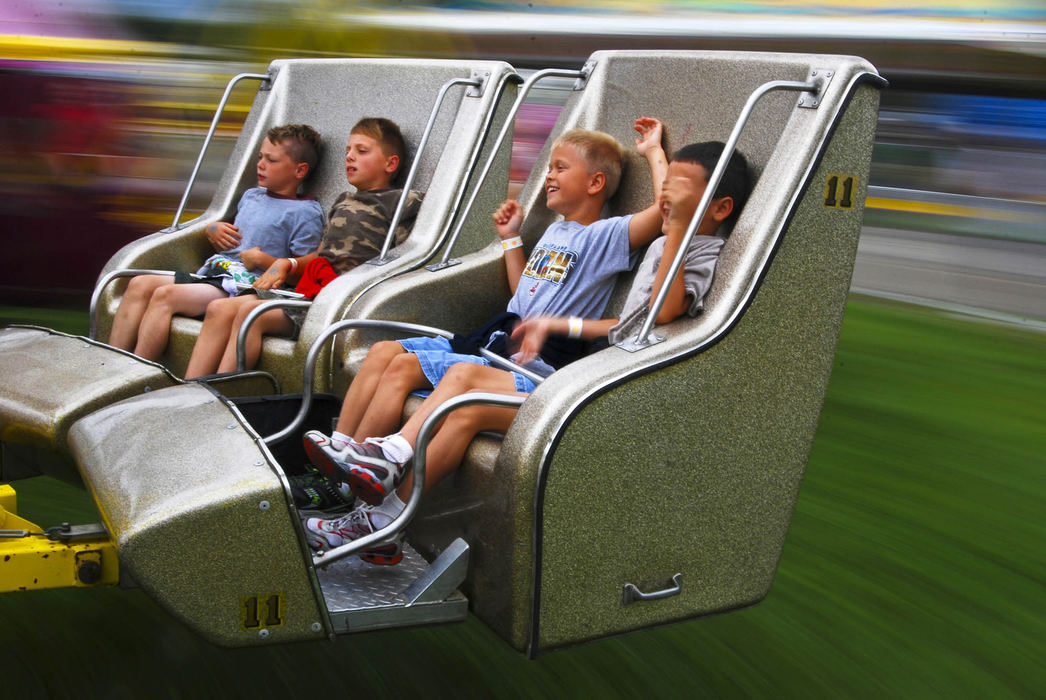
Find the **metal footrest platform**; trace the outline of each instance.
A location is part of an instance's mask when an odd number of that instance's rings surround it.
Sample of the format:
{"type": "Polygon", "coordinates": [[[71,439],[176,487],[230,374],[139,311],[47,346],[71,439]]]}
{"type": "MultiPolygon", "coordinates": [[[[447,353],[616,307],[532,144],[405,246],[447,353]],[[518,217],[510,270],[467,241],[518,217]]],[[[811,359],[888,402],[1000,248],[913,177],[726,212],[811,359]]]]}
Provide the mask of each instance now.
{"type": "Polygon", "coordinates": [[[456,589],[464,579],[468,564],[468,545],[458,538],[431,564],[407,544],[403,545],[403,560],[395,566],[374,565],[363,561],[357,556],[346,557],[325,568],[317,566],[316,570],[335,632],[340,634],[413,625],[461,621],[467,617],[468,599],[456,589]]]}

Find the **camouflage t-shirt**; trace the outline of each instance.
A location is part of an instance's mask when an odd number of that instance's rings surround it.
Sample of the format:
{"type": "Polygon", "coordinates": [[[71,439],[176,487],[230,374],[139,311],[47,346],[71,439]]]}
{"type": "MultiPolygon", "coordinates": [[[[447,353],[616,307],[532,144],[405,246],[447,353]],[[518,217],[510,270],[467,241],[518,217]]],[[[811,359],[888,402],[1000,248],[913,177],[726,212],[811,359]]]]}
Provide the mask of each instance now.
{"type": "MultiPolygon", "coordinates": [[[[388,229],[402,193],[402,189],[379,189],[362,192],[342,193],[332,207],[320,246],[319,255],[327,259],[339,275],[380,254],[388,229]]],[[[397,228],[394,244],[398,245],[406,239],[412,229],[423,197],[421,193],[411,190],[409,194],[397,228]]]]}

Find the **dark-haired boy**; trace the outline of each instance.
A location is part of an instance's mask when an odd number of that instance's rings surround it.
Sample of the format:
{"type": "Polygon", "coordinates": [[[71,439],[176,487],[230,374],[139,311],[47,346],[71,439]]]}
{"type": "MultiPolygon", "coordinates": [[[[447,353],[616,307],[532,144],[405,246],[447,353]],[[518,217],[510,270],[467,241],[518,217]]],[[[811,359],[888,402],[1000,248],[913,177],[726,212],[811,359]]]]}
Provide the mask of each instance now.
{"type": "Polygon", "coordinates": [[[314,168],[319,156],[320,136],[308,125],[292,124],[270,129],[260,148],[256,169],[258,187],[249,189],[241,195],[234,223],[218,222],[206,226],[205,235],[217,253],[209,258],[197,272],[206,282],[180,272],[174,276],[142,275],[132,278],[114,318],[109,344],[134,353],[148,360],[158,360],[168,342],[171,317],[176,314],[195,316],[203,314],[209,302],[237,293],[236,283],[250,283],[276,259],[290,254],[302,255],[314,249],[320,238],[323,227],[323,210],[314,199],[298,196],[298,189],[314,168]]]}

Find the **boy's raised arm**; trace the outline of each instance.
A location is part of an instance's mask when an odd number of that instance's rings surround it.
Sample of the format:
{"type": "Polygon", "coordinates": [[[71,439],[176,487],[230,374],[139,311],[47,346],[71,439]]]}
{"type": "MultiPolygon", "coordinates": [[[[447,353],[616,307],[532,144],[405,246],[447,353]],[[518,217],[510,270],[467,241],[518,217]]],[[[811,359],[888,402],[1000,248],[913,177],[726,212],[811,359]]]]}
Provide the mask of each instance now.
{"type": "Polygon", "coordinates": [[[496,210],[492,216],[494,220],[498,236],[502,243],[510,291],[514,294],[526,263],[519,231],[523,218],[523,209],[517,200],[507,200],[496,210]]]}
{"type": "Polygon", "coordinates": [[[668,160],[662,145],[663,125],[658,119],[643,117],[636,120],[634,129],[641,135],[636,139],[636,151],[647,159],[650,167],[654,194],[651,206],[633,215],[629,225],[629,237],[630,249],[634,250],[652,241],[661,231],[662,220],[660,209],[661,189],[668,170],[668,160]]]}

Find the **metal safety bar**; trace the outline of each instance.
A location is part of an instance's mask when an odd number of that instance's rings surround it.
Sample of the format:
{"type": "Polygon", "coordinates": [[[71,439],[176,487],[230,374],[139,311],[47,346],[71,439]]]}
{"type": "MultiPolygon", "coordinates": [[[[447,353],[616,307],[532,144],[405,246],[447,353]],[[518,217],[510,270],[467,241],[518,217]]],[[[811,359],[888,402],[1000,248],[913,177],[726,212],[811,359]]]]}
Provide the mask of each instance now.
{"type": "Polygon", "coordinates": [[[89,326],[88,337],[96,341],[97,323],[97,306],[102,293],[109,284],[116,279],[144,275],[153,275],[174,276],[175,272],[170,270],[132,269],[120,269],[109,272],[97,284],[92,294],[89,307],[89,326]]]}
{"type": "Polygon", "coordinates": [[[454,245],[462,230],[482,187],[486,180],[508,133],[513,127],[515,118],[529,92],[538,81],[551,77],[575,78],[582,82],[591,72],[592,66],[587,64],[582,70],[548,69],[537,71],[525,80],[500,132],[469,199],[450,238],[441,261],[426,268],[431,271],[437,271],[460,263],[450,258],[454,245]]]}
{"type": "Polygon", "coordinates": [[[403,511],[386,527],[343,545],[313,556],[314,565],[324,567],[350,555],[356,554],[364,550],[390,542],[405,529],[412,519],[418,507],[425,486],[426,454],[431,435],[447,414],[459,408],[479,404],[503,407],[520,407],[527,397],[483,392],[470,392],[449,399],[436,408],[423,422],[415,442],[415,451],[411,473],[413,480],[410,496],[403,511]]]}
{"type": "Polygon", "coordinates": [[[275,75],[274,71],[266,74],[245,73],[234,76],[229,82],[219,103],[201,149],[170,227],[161,231],[167,233],[176,231],[183,227],[179,222],[203,160],[212,140],[221,116],[235,85],[242,80],[249,79],[264,81],[273,79],[275,75]]]}
{"type": "MultiPolygon", "coordinates": [[[[765,83],[752,92],[742,110],[725,145],[723,152],[706,185],[704,192],[665,278],[666,282],[661,285],[643,325],[635,338],[622,341],[617,344],[621,348],[633,352],[660,342],[664,339],[658,336],[649,337],[658,314],[668,294],[670,283],[682,267],[688,248],[721,180],[730,159],[735,150],[738,139],[758,100],[772,91],[783,90],[811,93],[818,99],[830,76],[826,78],[817,78],[808,82],[788,81],[773,81],[765,83]]],[[[818,71],[813,71],[811,75],[817,76],[818,71]]]]}
{"type": "Polygon", "coordinates": [[[236,372],[241,373],[246,370],[246,340],[249,328],[257,318],[268,311],[275,309],[285,309],[300,308],[307,309],[313,305],[311,301],[287,299],[283,300],[278,299],[266,301],[252,309],[245,317],[237,333],[236,352],[236,372]]]}
{"type": "Polygon", "coordinates": [[[417,147],[415,155],[406,179],[403,185],[402,193],[390,223],[388,231],[379,257],[366,262],[375,265],[382,265],[393,259],[388,257],[388,252],[395,238],[395,232],[403,213],[410,189],[413,184],[420,164],[421,158],[446,95],[451,88],[457,85],[479,87],[483,85],[484,79],[475,77],[469,78],[454,78],[447,81],[440,89],[417,147]]]}
{"type": "MultiPolygon", "coordinates": [[[[328,340],[341,331],[354,328],[379,328],[406,332],[431,337],[442,337],[450,340],[454,334],[439,328],[404,322],[369,319],[348,319],[333,324],[324,330],[311,345],[305,361],[303,381],[302,402],[298,412],[292,421],[286,428],[263,439],[266,444],[273,444],[288,437],[301,427],[312,404],[315,365],[328,340]]],[[[484,348],[480,351],[492,364],[504,369],[522,374],[538,384],[545,378],[484,348]]]]}

